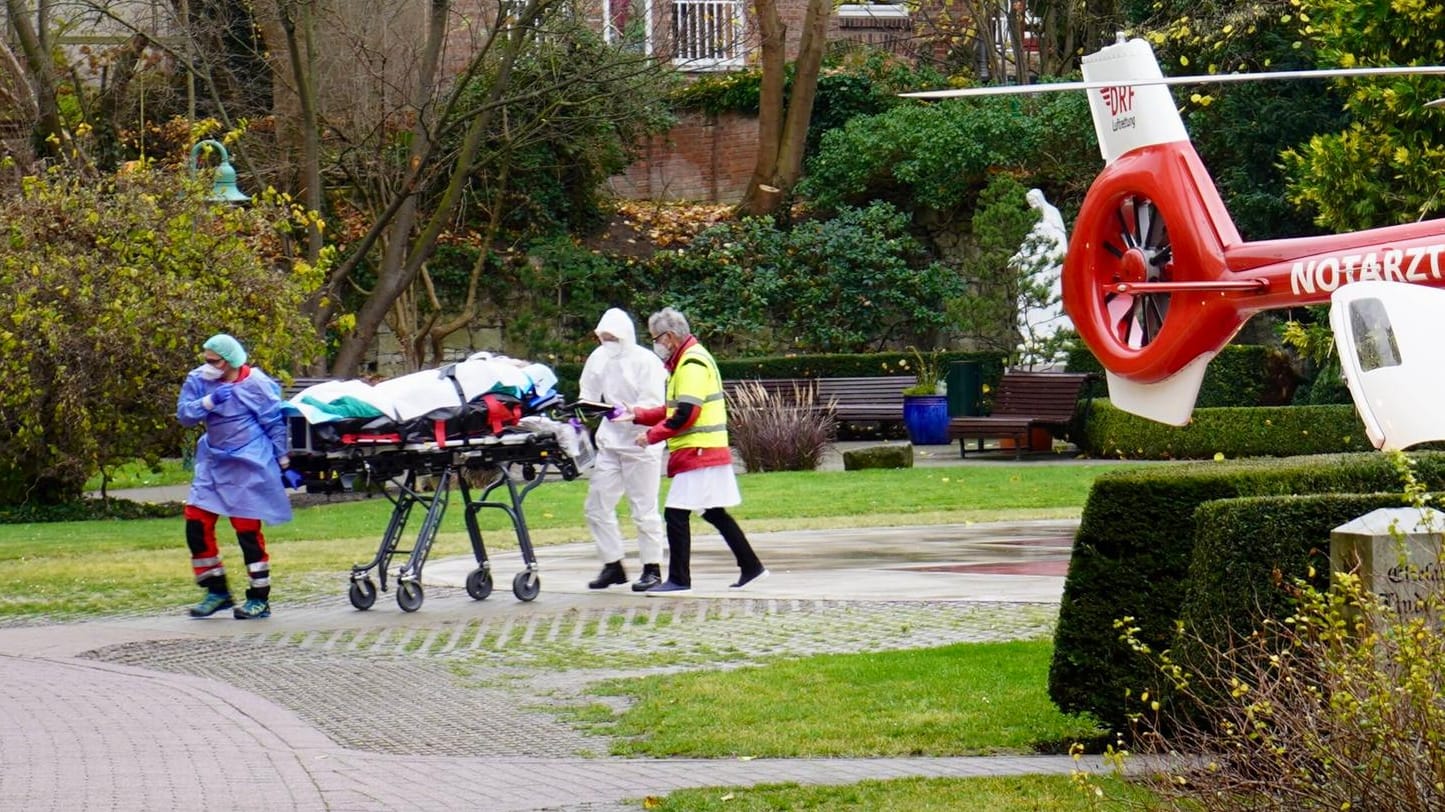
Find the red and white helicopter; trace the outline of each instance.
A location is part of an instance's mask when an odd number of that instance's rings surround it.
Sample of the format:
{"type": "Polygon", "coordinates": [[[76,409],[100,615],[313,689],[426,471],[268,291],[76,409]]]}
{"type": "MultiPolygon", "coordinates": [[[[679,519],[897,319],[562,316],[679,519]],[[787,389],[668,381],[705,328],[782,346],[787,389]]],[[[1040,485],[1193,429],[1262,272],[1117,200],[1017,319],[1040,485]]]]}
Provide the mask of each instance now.
{"type": "Polygon", "coordinates": [[[1120,41],[1082,59],[1083,82],[908,93],[919,99],[1085,89],[1106,167],[1091,184],[1073,228],[1062,276],[1063,304],[1081,337],[1105,367],[1111,402],[1127,411],[1165,423],[1183,425],[1190,419],[1206,366],[1256,312],[1333,301],[1331,320],[1346,379],[1373,444],[1378,448],[1400,448],[1445,436],[1445,323],[1445,269],[1445,219],[1324,236],[1243,242],[1210,176],[1190,142],[1168,85],[1280,78],[1445,73],[1445,67],[1371,68],[1165,78],[1147,41],[1120,41]]]}

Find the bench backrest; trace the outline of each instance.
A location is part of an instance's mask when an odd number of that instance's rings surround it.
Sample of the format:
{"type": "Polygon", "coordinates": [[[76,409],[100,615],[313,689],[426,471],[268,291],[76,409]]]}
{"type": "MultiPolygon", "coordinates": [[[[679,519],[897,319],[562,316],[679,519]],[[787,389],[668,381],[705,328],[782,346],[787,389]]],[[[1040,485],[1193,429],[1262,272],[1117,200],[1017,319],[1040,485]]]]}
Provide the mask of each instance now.
{"type": "Polygon", "coordinates": [[[728,379],[724,381],[724,391],[732,399],[743,384],[758,384],[769,396],[785,402],[793,402],[795,392],[801,389],[811,394],[813,402],[819,409],[832,404],[834,413],[839,420],[897,421],[902,419],[903,403],[902,390],[914,384],[915,376],[885,376],[875,377],[752,379],[728,379]]]}
{"type": "Polygon", "coordinates": [[[848,404],[887,405],[897,403],[901,412],[903,400],[902,390],[914,384],[917,379],[913,376],[884,376],[882,377],[861,377],[827,378],[818,379],[817,383],[820,400],[835,399],[840,405],[848,404]]]}
{"type": "Polygon", "coordinates": [[[326,382],[333,379],[325,377],[294,377],[291,385],[287,386],[283,385],[282,398],[288,400],[301,391],[314,385],[326,382]]]}
{"type": "Polygon", "coordinates": [[[1085,386],[1092,376],[1086,373],[1046,373],[1006,371],[1001,378],[994,399],[993,416],[1023,416],[1061,423],[1071,422],[1085,386]]]}

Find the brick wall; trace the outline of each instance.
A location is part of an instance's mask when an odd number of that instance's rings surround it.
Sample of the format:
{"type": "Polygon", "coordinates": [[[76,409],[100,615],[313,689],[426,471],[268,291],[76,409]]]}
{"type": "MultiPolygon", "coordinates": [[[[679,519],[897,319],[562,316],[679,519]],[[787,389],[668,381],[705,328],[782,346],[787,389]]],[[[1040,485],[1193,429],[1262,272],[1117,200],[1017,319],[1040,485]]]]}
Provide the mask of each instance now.
{"type": "Polygon", "coordinates": [[[698,114],[686,114],[667,135],[653,138],[642,148],[642,158],[622,174],[609,179],[609,187],[620,197],[631,199],[684,200],[731,203],[741,200],[753,171],[756,158],[758,123],[755,117],[727,114],[714,117],[698,114]]]}

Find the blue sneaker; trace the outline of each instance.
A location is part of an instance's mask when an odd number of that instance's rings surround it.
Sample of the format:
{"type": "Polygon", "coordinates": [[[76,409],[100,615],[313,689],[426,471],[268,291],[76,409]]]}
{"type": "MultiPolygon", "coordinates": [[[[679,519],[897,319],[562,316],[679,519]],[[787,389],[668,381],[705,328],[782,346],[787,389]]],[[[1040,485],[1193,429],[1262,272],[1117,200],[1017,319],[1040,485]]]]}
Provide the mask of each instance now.
{"type": "Polygon", "coordinates": [[[643,594],[649,596],[679,595],[691,592],[691,586],[674,583],[670,580],[666,580],[661,583],[651,587],[643,594]]]}
{"type": "Polygon", "coordinates": [[[211,616],[217,612],[234,606],[234,601],[229,593],[216,593],[208,591],[203,599],[189,610],[189,614],[195,618],[203,618],[211,616]]]}
{"type": "Polygon", "coordinates": [[[234,618],[244,620],[266,618],[270,616],[269,602],[255,599],[249,599],[240,607],[236,607],[233,612],[234,618]]]}

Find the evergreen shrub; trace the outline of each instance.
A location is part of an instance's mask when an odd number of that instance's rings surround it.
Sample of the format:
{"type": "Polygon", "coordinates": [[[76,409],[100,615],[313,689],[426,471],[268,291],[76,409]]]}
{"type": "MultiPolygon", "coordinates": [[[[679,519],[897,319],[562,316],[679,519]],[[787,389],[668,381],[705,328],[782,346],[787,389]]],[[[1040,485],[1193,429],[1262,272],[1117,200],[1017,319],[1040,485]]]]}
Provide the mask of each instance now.
{"type": "Polygon", "coordinates": [[[1197,673],[1209,670],[1213,652],[1229,650],[1260,627],[1264,619],[1284,620],[1296,608],[1292,584],[1302,580],[1323,591],[1328,587],[1330,567],[1330,534],[1333,529],[1376,509],[1408,505],[1399,489],[1392,493],[1364,494],[1337,493],[1252,497],[1202,503],[1194,513],[1194,550],[1188,572],[1180,615],[1182,623],[1174,645],[1176,661],[1190,665],[1197,673]]]}
{"type": "MultiPolygon", "coordinates": [[[[741,358],[717,358],[718,367],[724,381],[741,381],[751,379],[877,377],[911,374],[907,365],[914,363],[908,350],[898,350],[877,353],[776,355],[741,358]]],[[[996,385],[1004,369],[1004,356],[995,352],[975,352],[947,351],[939,353],[940,362],[945,369],[953,362],[970,362],[979,364],[983,383],[991,387],[996,385]]],[[[582,365],[577,363],[558,363],[553,368],[559,379],[558,388],[567,398],[576,397],[582,365]]]]}
{"type": "MultiPolygon", "coordinates": [[[[1195,511],[1202,503],[1251,496],[1288,496],[1323,493],[1366,494],[1399,490],[1398,475],[1384,455],[1368,453],[1185,463],[1105,473],[1095,481],[1085,505],[1064,589],[1049,679],[1049,695],[1064,712],[1090,712],[1106,724],[1122,729],[1126,722],[1126,691],[1159,684],[1159,671],[1122,641],[1113,621],[1132,616],[1139,638],[1158,652],[1170,647],[1187,591],[1195,544],[1195,511]]],[[[1445,481],[1445,454],[1421,453],[1415,475],[1427,488],[1438,490],[1445,481]]]]}
{"type": "Polygon", "coordinates": [[[1088,456],[1136,459],[1208,459],[1220,454],[1227,458],[1273,456],[1288,456],[1366,451],[1373,449],[1353,405],[1196,408],[1188,426],[1171,426],[1124,412],[1107,401],[1093,400],[1089,405],[1089,411],[1077,437],[1072,438],[1088,456]]]}
{"type": "MultiPolygon", "coordinates": [[[[1226,346],[1209,364],[1205,372],[1196,402],[1196,408],[1275,405],[1289,402],[1294,376],[1290,366],[1290,356],[1281,349],[1262,345],[1231,345],[1226,346]]],[[[1108,396],[1102,366],[1090,350],[1077,342],[1066,363],[1066,371],[1101,373],[1098,382],[1091,385],[1093,394],[1100,399],[1108,396]]]]}

